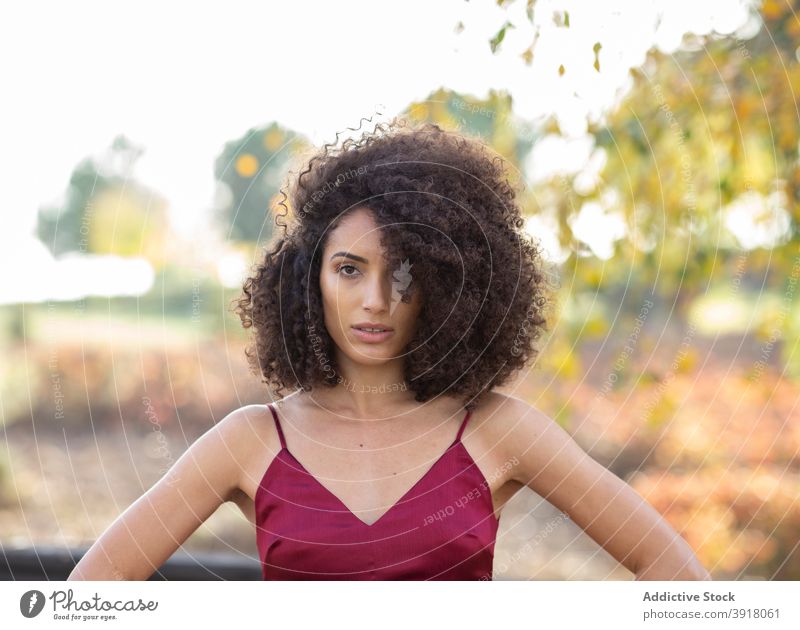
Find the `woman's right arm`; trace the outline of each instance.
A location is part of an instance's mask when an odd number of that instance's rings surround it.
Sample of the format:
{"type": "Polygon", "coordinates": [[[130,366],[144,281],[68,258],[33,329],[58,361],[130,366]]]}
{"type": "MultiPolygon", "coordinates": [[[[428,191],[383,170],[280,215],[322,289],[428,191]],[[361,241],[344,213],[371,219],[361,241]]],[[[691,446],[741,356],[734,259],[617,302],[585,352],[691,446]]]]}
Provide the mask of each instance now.
{"type": "Polygon", "coordinates": [[[244,441],[253,420],[247,416],[246,406],[232,412],[204,434],[180,457],[163,477],[114,521],[79,561],[67,579],[72,580],[147,580],[220,505],[231,499],[238,489],[243,470],[239,454],[245,452],[244,441]]]}

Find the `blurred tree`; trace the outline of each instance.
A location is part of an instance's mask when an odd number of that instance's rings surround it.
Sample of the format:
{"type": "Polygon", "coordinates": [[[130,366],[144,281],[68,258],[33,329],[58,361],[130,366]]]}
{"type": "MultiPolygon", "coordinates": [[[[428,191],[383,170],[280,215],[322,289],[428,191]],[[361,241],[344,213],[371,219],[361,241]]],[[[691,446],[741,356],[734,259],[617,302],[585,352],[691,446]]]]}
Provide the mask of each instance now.
{"type": "MultiPolygon", "coordinates": [[[[653,294],[676,300],[679,314],[714,281],[728,282],[733,275],[742,286],[785,290],[796,265],[800,200],[799,126],[796,99],[787,97],[800,89],[800,18],[789,1],[764,0],[759,9],[751,5],[751,19],[762,24],[760,29],[741,29],[736,35],[686,35],[681,49],[668,56],[653,48],[642,67],[632,71],[633,87],[616,111],[610,112],[602,123],[588,125],[595,142],[594,156],[603,164],[596,176],[587,178],[586,173],[555,177],[538,185],[534,194],[540,207],[545,207],[557,217],[561,247],[572,253],[565,263],[564,275],[574,278],[573,291],[623,285],[640,299],[653,294]],[[612,244],[612,255],[601,261],[588,251],[576,234],[575,221],[587,207],[612,214],[624,224],[624,235],[612,244]]],[[[496,53],[511,22],[507,21],[489,43],[496,53]]],[[[570,28],[568,11],[552,14],[557,27],[570,28]]],[[[527,18],[533,23],[534,0],[526,1],[527,18]]],[[[549,129],[559,136],[558,123],[548,122],[549,129]]],[[[501,0],[498,5],[506,9],[514,0],[501,0]]],[[[534,52],[535,39],[525,57],[527,62],[534,52]]],[[[594,44],[595,60],[600,47],[594,44]]]]}
{"type": "Polygon", "coordinates": [[[716,35],[691,38],[690,48],[668,56],[653,50],[644,66],[634,72],[634,88],[620,108],[609,116],[606,126],[592,130],[608,158],[600,176],[603,185],[583,199],[572,198],[579,204],[610,189],[619,191],[617,208],[623,211],[634,236],[623,244],[627,258],[637,264],[637,277],[648,284],[658,278],[659,289],[670,294],[681,293],[684,303],[714,280],[728,279],[741,269],[760,286],[782,287],[796,258],[798,227],[800,220],[798,147],[800,128],[795,100],[786,96],[800,88],[800,68],[796,60],[800,38],[800,23],[788,3],[765,2],[762,8],[764,24],[751,41],[716,35]]]}
{"type": "Polygon", "coordinates": [[[83,159],[73,170],[62,204],[42,206],[38,213],[37,235],[56,257],[69,252],[145,257],[158,268],[163,262],[165,257],[165,244],[170,240],[166,200],[131,178],[134,165],[144,151],[122,136],[118,136],[103,157],[83,159]]]}
{"type": "Polygon", "coordinates": [[[490,90],[488,97],[483,99],[466,96],[444,88],[439,88],[425,99],[411,104],[401,114],[415,122],[433,122],[446,129],[455,130],[476,136],[513,164],[513,176],[518,177],[521,172],[521,165],[536,141],[542,134],[539,128],[532,124],[515,118],[512,109],[512,98],[506,93],[490,90]]]}
{"type": "Polygon", "coordinates": [[[215,162],[214,172],[217,183],[217,195],[215,214],[217,224],[224,230],[227,239],[252,243],[269,240],[272,234],[273,218],[280,195],[279,190],[292,158],[309,147],[309,143],[304,137],[273,122],[270,126],[250,129],[241,137],[227,143],[215,162]]]}

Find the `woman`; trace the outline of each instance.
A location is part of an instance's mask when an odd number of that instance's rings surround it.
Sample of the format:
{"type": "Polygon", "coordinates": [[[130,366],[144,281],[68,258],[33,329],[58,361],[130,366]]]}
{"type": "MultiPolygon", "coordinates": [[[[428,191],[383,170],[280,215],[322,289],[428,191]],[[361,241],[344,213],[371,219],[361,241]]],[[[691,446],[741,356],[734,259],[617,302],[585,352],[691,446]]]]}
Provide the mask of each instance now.
{"type": "Polygon", "coordinates": [[[534,343],[548,327],[545,312],[550,297],[539,251],[522,229],[524,223],[502,160],[478,141],[430,124],[414,127],[400,119],[340,145],[324,145],[292,182],[288,196],[293,221],[275,241],[246,283],[236,306],[244,327],[255,329],[254,341],[246,356],[280,400],[268,405],[250,405],[234,411],[199,439],[160,481],[118,519],[79,562],[69,579],[146,579],[224,501],[235,501],[255,525],[264,579],[490,579],[499,515],[506,500],[524,484],[551,501],[640,579],[711,579],[685,542],[634,490],[586,455],[555,422],[521,400],[492,391],[538,355],[534,343]]]}

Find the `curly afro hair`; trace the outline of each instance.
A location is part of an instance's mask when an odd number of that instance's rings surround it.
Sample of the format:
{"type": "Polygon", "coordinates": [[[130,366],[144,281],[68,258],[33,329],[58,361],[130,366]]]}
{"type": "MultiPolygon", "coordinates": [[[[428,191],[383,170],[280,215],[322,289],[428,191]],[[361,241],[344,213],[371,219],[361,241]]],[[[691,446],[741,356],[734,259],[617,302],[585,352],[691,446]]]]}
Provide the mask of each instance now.
{"type": "Polygon", "coordinates": [[[244,351],[252,369],[280,398],[286,390],[311,390],[316,385],[335,386],[341,379],[336,373],[334,345],[325,327],[319,279],[325,237],[349,211],[365,206],[372,211],[390,268],[397,269],[406,258],[413,263],[413,290],[421,290],[423,299],[416,334],[406,349],[405,378],[420,403],[442,394],[459,397],[467,409],[474,409],[484,393],[504,383],[538,353],[534,343],[548,327],[545,312],[550,296],[540,251],[523,228],[524,222],[503,159],[475,138],[428,123],[413,125],[403,118],[395,118],[354,139],[326,144],[305,161],[296,179],[290,170],[279,205],[286,210],[274,220],[284,233],[274,237],[234,304],[244,328],[254,327],[254,339],[244,351]],[[290,226],[279,221],[289,216],[290,226]]]}

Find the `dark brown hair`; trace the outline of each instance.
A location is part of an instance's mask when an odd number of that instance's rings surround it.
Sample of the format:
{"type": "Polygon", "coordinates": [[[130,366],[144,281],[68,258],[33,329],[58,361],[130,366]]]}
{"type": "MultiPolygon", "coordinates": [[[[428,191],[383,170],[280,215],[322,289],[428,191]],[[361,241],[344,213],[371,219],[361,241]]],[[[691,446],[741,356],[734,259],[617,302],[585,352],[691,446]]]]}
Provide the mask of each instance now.
{"type": "Polygon", "coordinates": [[[245,328],[254,328],[254,338],[245,351],[253,371],[281,397],[285,390],[335,384],[340,380],[335,363],[334,345],[325,327],[319,281],[322,254],[326,236],[346,213],[362,206],[370,209],[381,230],[381,242],[391,269],[397,269],[404,260],[411,262],[412,290],[420,290],[423,300],[416,335],[406,349],[405,378],[420,403],[441,394],[457,396],[472,410],[484,392],[504,383],[538,353],[534,343],[548,327],[544,312],[550,298],[539,250],[525,230],[515,188],[510,184],[505,161],[477,139],[431,124],[413,125],[400,117],[339,144],[339,134],[305,161],[298,176],[289,173],[276,223],[281,229],[247,279],[234,308],[245,328]],[[289,226],[279,219],[290,216],[289,226]]]}

